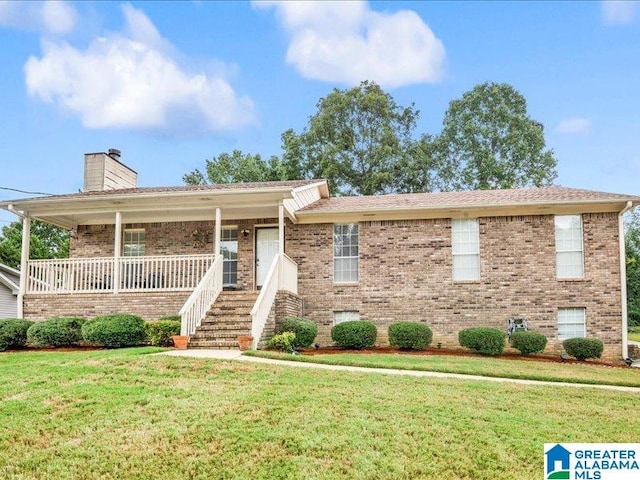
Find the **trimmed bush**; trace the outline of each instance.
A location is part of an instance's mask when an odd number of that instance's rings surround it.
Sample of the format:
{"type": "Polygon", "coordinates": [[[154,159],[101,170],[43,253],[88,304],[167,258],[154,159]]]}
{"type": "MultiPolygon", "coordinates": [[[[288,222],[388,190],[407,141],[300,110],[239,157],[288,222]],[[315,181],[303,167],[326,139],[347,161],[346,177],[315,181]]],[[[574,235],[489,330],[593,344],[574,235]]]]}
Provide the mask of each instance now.
{"type": "Polygon", "coordinates": [[[377,334],[377,330],[374,324],[370,322],[361,320],[343,322],[334,326],[331,331],[331,338],[339,347],[358,349],[371,347],[375,345],[377,334]]]}
{"type": "Polygon", "coordinates": [[[35,347],[62,347],[75,345],[83,339],[81,331],[81,327],[85,322],[85,318],[73,317],[59,317],[57,318],[52,318],[46,321],[34,323],[27,332],[27,343],[35,347]]]}
{"type": "Polygon", "coordinates": [[[506,333],[499,329],[488,327],[472,327],[460,331],[458,336],[460,345],[483,355],[498,355],[502,353],[504,349],[506,333]]]}
{"type": "Polygon", "coordinates": [[[286,332],[291,332],[295,333],[295,338],[292,347],[294,348],[306,348],[312,345],[318,333],[318,325],[311,320],[305,318],[295,317],[289,317],[280,321],[276,327],[275,332],[277,335],[286,332]]]}
{"type": "Polygon", "coordinates": [[[602,355],[604,346],[602,341],[592,338],[583,338],[577,337],[575,338],[571,338],[563,341],[563,346],[568,355],[572,356],[579,360],[584,360],[588,358],[600,358],[602,355]]]}
{"type": "Polygon", "coordinates": [[[527,355],[544,351],[547,343],[547,337],[537,332],[525,331],[519,331],[513,333],[510,338],[510,343],[512,347],[520,351],[521,355],[527,355]]]}
{"type": "Polygon", "coordinates": [[[140,317],[127,314],[113,314],[115,315],[100,316],[86,322],[82,327],[82,333],[84,340],[92,344],[109,348],[117,348],[135,346],[143,344],[146,340],[146,336],[144,328],[144,322],[140,317]]]}
{"type": "Polygon", "coordinates": [[[26,344],[27,336],[27,331],[34,322],[27,320],[6,318],[8,319],[0,319],[0,351],[3,351],[8,348],[15,348],[24,346],[26,344]]]}
{"type": "Polygon", "coordinates": [[[284,333],[274,335],[270,340],[267,347],[277,350],[290,353],[294,351],[293,346],[295,342],[296,334],[292,332],[282,332],[284,333]]]}
{"type": "Polygon", "coordinates": [[[430,328],[426,325],[422,323],[412,322],[397,322],[389,326],[388,330],[388,334],[390,345],[398,347],[402,349],[423,350],[431,343],[433,334],[430,328]]]}
{"type": "Polygon", "coordinates": [[[145,333],[151,345],[158,346],[169,347],[173,346],[172,336],[180,335],[181,325],[181,320],[176,320],[175,317],[164,317],[167,319],[160,319],[156,321],[148,321],[144,323],[144,327],[145,333]]]}

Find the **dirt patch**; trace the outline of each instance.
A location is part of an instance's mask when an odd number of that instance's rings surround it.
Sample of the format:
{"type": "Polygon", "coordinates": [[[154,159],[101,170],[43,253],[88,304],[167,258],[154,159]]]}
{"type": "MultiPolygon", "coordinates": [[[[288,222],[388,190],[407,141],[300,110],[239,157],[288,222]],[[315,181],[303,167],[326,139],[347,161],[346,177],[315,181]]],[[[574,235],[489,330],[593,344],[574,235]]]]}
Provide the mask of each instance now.
{"type": "MultiPolygon", "coordinates": [[[[310,356],[319,355],[344,354],[358,354],[362,355],[373,354],[390,354],[420,356],[445,356],[468,357],[483,357],[467,350],[457,349],[438,348],[430,347],[425,350],[421,351],[402,350],[398,348],[390,347],[376,347],[359,350],[347,349],[336,347],[322,347],[315,349],[301,349],[299,353],[310,356]]],[[[537,354],[526,356],[515,353],[506,352],[500,355],[488,357],[507,360],[541,362],[579,364],[598,365],[602,366],[622,368],[628,368],[624,363],[613,363],[590,359],[591,360],[580,361],[573,359],[563,359],[558,355],[543,355],[537,354]]]]}

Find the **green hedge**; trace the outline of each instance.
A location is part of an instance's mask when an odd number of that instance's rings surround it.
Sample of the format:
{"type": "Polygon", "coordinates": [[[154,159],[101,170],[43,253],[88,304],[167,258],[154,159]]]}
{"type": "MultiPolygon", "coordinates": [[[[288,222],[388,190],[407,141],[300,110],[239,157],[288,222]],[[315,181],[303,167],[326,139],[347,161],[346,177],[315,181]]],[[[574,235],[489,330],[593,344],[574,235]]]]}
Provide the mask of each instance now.
{"type": "Polygon", "coordinates": [[[9,348],[15,348],[25,346],[27,339],[27,332],[28,330],[34,322],[28,320],[7,318],[8,319],[0,319],[0,351],[3,351],[9,348]]]}
{"type": "Polygon", "coordinates": [[[116,314],[97,317],[86,322],[82,327],[82,333],[84,340],[92,344],[109,348],[117,348],[135,346],[143,344],[146,340],[146,336],[144,328],[144,321],[139,317],[127,314],[116,314]]]}
{"type": "Polygon", "coordinates": [[[277,335],[286,332],[291,332],[295,333],[295,338],[292,345],[293,348],[306,348],[312,345],[318,333],[318,325],[311,320],[305,318],[295,317],[289,317],[280,321],[276,327],[275,332],[277,335]]]}
{"type": "Polygon", "coordinates": [[[547,337],[537,332],[525,331],[520,331],[518,332],[514,332],[510,337],[510,343],[514,349],[519,350],[522,355],[527,355],[544,351],[547,343],[547,337]]]}
{"type": "Polygon", "coordinates": [[[148,321],[144,323],[144,327],[146,335],[151,345],[158,346],[169,347],[173,346],[173,342],[172,337],[175,336],[180,335],[181,325],[181,321],[171,317],[167,317],[167,319],[160,319],[156,321],[148,321]]]}
{"type": "Polygon", "coordinates": [[[34,323],[27,332],[27,343],[35,347],[63,347],[75,345],[83,340],[81,329],[86,320],[78,317],[59,317],[57,318],[52,318],[43,322],[34,323]]]}
{"type": "Polygon", "coordinates": [[[460,345],[481,354],[488,355],[499,355],[504,351],[506,334],[500,329],[488,327],[472,327],[460,331],[458,336],[460,345]]]}
{"type": "Polygon", "coordinates": [[[577,337],[569,339],[563,341],[563,346],[568,355],[572,356],[579,360],[584,360],[588,358],[600,358],[603,352],[604,346],[603,342],[597,339],[591,338],[583,338],[577,337]]]}
{"type": "Polygon", "coordinates": [[[344,322],[334,326],[331,331],[331,338],[339,347],[358,349],[374,347],[377,335],[377,330],[374,324],[370,322],[362,320],[344,322]]]}
{"type": "Polygon", "coordinates": [[[290,353],[294,352],[294,346],[296,335],[294,332],[287,331],[282,333],[274,335],[270,340],[268,344],[269,348],[285,352],[290,353]]]}
{"type": "Polygon", "coordinates": [[[423,350],[431,343],[433,335],[431,329],[426,325],[422,323],[412,322],[397,322],[389,326],[388,331],[389,342],[391,346],[396,346],[402,349],[423,350]]]}

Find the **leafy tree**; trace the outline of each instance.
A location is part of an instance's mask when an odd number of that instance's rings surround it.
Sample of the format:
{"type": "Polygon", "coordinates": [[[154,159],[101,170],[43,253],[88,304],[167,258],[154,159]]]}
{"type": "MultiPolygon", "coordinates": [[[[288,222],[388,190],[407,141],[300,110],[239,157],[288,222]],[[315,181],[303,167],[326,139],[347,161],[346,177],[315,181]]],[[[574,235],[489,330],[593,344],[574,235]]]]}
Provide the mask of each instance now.
{"type": "Polygon", "coordinates": [[[188,185],[233,183],[240,182],[257,182],[279,180],[284,180],[281,162],[277,156],[273,156],[267,160],[263,160],[260,155],[245,154],[239,150],[234,150],[231,154],[225,153],[206,161],[205,174],[197,169],[183,176],[183,181],[188,185]]]}
{"type": "Polygon", "coordinates": [[[626,217],[625,247],[626,257],[626,274],[627,294],[628,322],[630,326],[640,326],[640,212],[635,210],[626,217]]]}
{"type": "Polygon", "coordinates": [[[299,159],[298,173],[295,166],[289,170],[306,178],[326,178],[333,193],[341,195],[370,195],[399,191],[414,181],[411,172],[415,171],[412,154],[420,151],[412,137],[419,114],[413,105],[406,107],[399,106],[390,94],[386,93],[376,83],[365,81],[358,86],[347,90],[336,89],[317,103],[317,111],[309,120],[309,125],[299,135],[290,130],[283,135],[284,162],[291,165],[292,160],[299,159]],[[400,172],[404,174],[402,181],[397,177],[400,172]]]}
{"type": "Polygon", "coordinates": [[[461,99],[454,100],[450,103],[443,122],[443,130],[436,140],[435,153],[441,187],[446,190],[513,188],[529,186],[542,186],[551,184],[557,175],[556,168],[557,163],[552,150],[546,148],[542,124],[528,117],[526,99],[516,90],[506,83],[483,83],[464,93],[461,99]]]}
{"type": "MultiPolygon", "coordinates": [[[[30,258],[35,259],[58,258],[65,258],[69,256],[69,234],[65,230],[36,220],[31,221],[30,244],[30,258]]],[[[19,268],[21,255],[22,229],[22,221],[16,221],[2,228],[2,232],[0,235],[0,262],[15,268],[19,268]]]]}

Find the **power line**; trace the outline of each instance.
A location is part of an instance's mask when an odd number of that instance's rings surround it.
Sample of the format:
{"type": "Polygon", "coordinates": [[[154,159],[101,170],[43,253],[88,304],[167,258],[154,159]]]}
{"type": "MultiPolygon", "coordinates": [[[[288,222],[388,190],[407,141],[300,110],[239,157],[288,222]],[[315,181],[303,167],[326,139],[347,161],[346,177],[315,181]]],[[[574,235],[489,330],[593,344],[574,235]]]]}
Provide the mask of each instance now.
{"type": "Polygon", "coordinates": [[[26,190],[17,189],[8,187],[4,187],[0,186],[0,190],[6,190],[11,191],[28,194],[53,196],[54,194],[42,192],[24,191],[26,190]]]}

